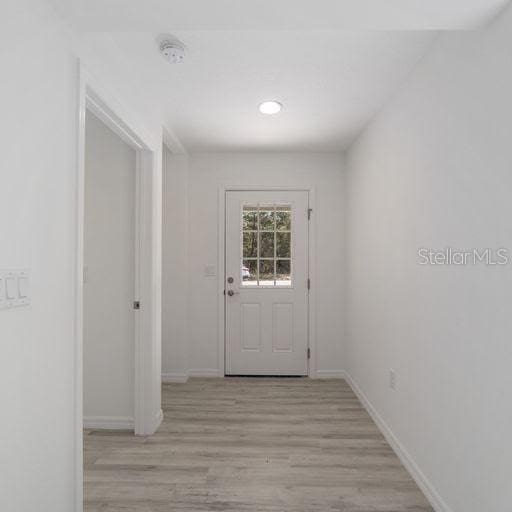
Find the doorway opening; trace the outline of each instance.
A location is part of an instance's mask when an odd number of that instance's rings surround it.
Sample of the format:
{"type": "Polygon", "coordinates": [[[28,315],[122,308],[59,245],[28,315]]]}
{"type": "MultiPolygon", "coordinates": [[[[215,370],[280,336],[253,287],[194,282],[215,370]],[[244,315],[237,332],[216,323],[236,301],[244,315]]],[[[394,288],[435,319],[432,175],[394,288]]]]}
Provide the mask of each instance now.
{"type": "Polygon", "coordinates": [[[162,140],[155,141],[133,120],[133,116],[111,96],[80,65],[78,105],[78,160],[76,180],[77,195],[75,273],[75,387],[75,511],[83,511],[83,443],[84,427],[131,430],[136,435],[152,435],[162,422],[159,355],[160,267],[159,263],[160,227],[158,184],[161,177],[159,166],[162,140]],[[96,369],[98,378],[96,383],[94,374],[85,375],[91,367],[96,369]],[[94,403],[99,413],[89,413],[94,403]],[[109,352],[104,343],[115,349],[109,352]],[[94,124],[96,136],[90,129],[94,124]],[[86,145],[95,142],[96,148],[86,145]],[[84,401],[84,391],[89,394],[84,401]]]}
{"type": "Polygon", "coordinates": [[[84,429],[122,429],[135,431],[135,373],[134,369],[136,312],[134,308],[138,301],[138,238],[135,219],[137,160],[136,149],[126,142],[88,108],[86,112],[85,135],[83,306],[83,401],[84,429]]]}

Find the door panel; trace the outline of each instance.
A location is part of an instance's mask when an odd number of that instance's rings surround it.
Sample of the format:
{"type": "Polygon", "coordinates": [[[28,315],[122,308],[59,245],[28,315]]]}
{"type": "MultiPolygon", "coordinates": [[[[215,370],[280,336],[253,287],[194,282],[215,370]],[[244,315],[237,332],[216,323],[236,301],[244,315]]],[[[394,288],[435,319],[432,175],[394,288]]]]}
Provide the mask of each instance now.
{"type": "Polygon", "coordinates": [[[273,330],[272,347],[274,352],[282,352],[284,351],[289,352],[293,351],[293,303],[287,303],[283,304],[279,303],[273,303],[273,330]]]}
{"type": "Polygon", "coordinates": [[[307,353],[308,341],[308,291],[307,287],[308,271],[308,193],[304,191],[227,191],[226,196],[226,259],[225,264],[226,340],[226,375],[308,375],[307,353]]]}
{"type": "Polygon", "coordinates": [[[260,314],[261,304],[251,304],[241,303],[241,320],[242,324],[241,335],[241,351],[260,351],[261,347],[261,328],[260,330],[261,319],[260,314]]]}

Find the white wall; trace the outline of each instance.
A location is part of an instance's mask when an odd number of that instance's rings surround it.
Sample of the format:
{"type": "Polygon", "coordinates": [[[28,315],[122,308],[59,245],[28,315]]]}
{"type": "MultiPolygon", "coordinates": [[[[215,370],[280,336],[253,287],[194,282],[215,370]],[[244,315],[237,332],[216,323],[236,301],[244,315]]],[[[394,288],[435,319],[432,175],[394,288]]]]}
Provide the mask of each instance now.
{"type": "Polygon", "coordinates": [[[340,310],[343,299],[343,213],[343,162],[341,156],[324,154],[203,154],[190,156],[189,193],[189,273],[190,277],[189,310],[188,367],[193,375],[218,375],[218,277],[205,277],[205,265],[214,265],[219,273],[222,264],[218,260],[218,206],[219,186],[224,185],[233,186],[316,187],[316,206],[312,221],[317,225],[317,276],[312,285],[317,293],[316,329],[317,345],[317,370],[340,371],[343,367],[342,341],[343,320],[340,310]]]}
{"type": "Polygon", "coordinates": [[[186,380],[188,367],[188,273],[189,267],[188,244],[188,161],[185,155],[174,155],[164,146],[163,193],[163,270],[162,297],[162,365],[163,379],[186,380]]]}
{"type": "Polygon", "coordinates": [[[0,402],[3,406],[0,439],[0,510],[22,512],[35,511],[69,512],[73,507],[74,473],[74,393],[73,296],[72,292],[75,207],[75,168],[77,66],[70,50],[70,39],[44,2],[15,0],[2,3],[0,22],[1,45],[0,56],[0,137],[2,144],[0,155],[0,179],[2,190],[0,202],[0,268],[31,268],[32,305],[27,308],[0,312],[0,402]]]}
{"type": "MultiPolygon", "coordinates": [[[[148,105],[150,99],[143,100],[125,87],[124,76],[110,66],[99,44],[91,52],[87,42],[79,42],[43,0],[7,0],[2,2],[0,21],[0,67],[0,135],[3,142],[0,154],[0,178],[3,192],[0,202],[0,268],[30,268],[32,303],[29,308],[0,312],[0,339],[3,351],[0,363],[0,395],[4,416],[0,430],[0,460],[9,464],[0,464],[0,510],[22,512],[41,511],[70,512],[74,506],[76,455],[81,448],[75,436],[74,297],[73,291],[76,232],[76,205],[78,57],[83,57],[83,61],[98,83],[130,111],[139,124],[145,127],[153,147],[160,148],[162,140],[162,121],[148,105]]],[[[152,264],[156,294],[153,306],[156,329],[152,336],[153,352],[155,409],[159,410],[160,346],[160,254],[158,250],[152,264]]],[[[161,190],[160,155],[156,153],[153,208],[154,226],[152,241],[156,248],[160,247],[161,190]]]]}
{"type": "Polygon", "coordinates": [[[87,112],[86,119],[84,251],[84,265],[85,269],[83,315],[83,374],[84,400],[83,404],[84,424],[92,427],[103,426],[111,428],[115,425],[133,429],[135,400],[134,383],[135,323],[133,305],[135,297],[135,204],[136,154],[134,150],[93,114],[87,112]]]}
{"type": "Polygon", "coordinates": [[[510,11],[485,32],[444,34],[397,96],[372,123],[349,152],[347,166],[346,277],[347,287],[346,328],[348,372],[431,484],[447,505],[444,509],[459,512],[504,512],[511,509],[512,491],[509,480],[512,455],[512,402],[511,341],[512,267],[450,267],[418,266],[416,252],[419,247],[491,248],[512,247],[512,143],[512,15],[510,11]],[[396,370],[398,388],[393,392],[388,385],[388,369],[396,370]]]}

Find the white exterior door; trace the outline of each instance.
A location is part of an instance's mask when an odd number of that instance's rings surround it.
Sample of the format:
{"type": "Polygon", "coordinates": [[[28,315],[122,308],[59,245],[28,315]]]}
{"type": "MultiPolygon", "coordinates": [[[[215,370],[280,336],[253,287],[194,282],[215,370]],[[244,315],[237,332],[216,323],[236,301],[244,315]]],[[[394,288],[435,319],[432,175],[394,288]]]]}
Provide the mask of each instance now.
{"type": "Polygon", "coordinates": [[[225,262],[226,346],[226,375],[308,375],[308,212],[309,204],[307,191],[227,191],[226,196],[226,258],[225,262]]]}

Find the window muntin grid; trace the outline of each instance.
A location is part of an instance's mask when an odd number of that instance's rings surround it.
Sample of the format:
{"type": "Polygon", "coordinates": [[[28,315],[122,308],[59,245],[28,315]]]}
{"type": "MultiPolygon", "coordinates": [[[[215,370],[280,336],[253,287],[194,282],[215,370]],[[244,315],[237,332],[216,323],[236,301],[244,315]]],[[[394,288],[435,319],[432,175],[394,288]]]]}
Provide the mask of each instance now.
{"type": "Polygon", "coordinates": [[[241,253],[241,281],[243,287],[292,287],[292,210],[289,204],[259,204],[243,205],[242,210],[241,253]]]}

